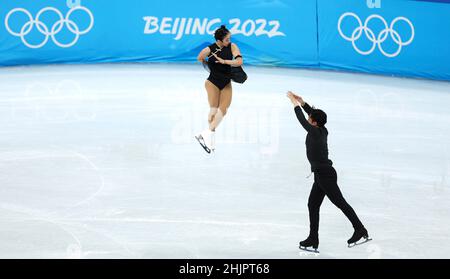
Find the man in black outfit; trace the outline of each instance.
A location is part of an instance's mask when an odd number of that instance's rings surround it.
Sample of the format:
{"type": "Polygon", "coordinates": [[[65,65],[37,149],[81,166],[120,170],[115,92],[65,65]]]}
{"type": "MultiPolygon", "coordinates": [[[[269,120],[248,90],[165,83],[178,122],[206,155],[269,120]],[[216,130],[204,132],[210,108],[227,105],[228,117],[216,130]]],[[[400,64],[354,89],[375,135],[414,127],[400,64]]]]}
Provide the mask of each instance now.
{"type": "Polygon", "coordinates": [[[319,211],[325,195],[329,198],[332,203],[340,209],[351,222],[355,231],[352,237],[347,241],[350,247],[356,244],[360,239],[364,238],[365,242],[369,240],[367,231],[361,222],[353,209],[345,200],[337,184],[337,175],[335,170],[332,166],[332,161],[328,159],[328,153],[327,140],[328,132],[325,126],[327,119],[327,115],[321,110],[312,108],[300,97],[289,91],[287,95],[295,107],[295,113],[300,123],[307,132],[306,143],[307,157],[311,165],[311,171],[314,172],[314,183],[309,197],[308,204],[310,224],[310,233],[307,239],[300,242],[300,248],[304,248],[313,247],[317,253],[319,242],[318,232],[319,226],[319,211]],[[310,116],[306,119],[301,108],[310,116]]]}

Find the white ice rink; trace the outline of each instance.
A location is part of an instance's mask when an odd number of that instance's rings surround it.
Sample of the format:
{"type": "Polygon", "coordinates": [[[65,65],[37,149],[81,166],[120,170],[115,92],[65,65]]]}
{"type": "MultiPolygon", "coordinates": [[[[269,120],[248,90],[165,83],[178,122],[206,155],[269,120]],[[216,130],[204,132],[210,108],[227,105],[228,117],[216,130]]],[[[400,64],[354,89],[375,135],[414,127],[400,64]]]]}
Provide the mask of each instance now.
{"type": "Polygon", "coordinates": [[[319,258],[450,258],[450,83],[323,71],[246,67],[250,79],[243,85],[233,84],[234,92],[232,106],[217,132],[217,149],[214,155],[207,155],[192,136],[206,127],[209,108],[203,83],[208,74],[198,65],[121,64],[69,66],[0,67],[0,258],[316,258],[298,251],[298,242],[308,235],[307,201],[313,178],[307,178],[309,171],[304,142],[306,133],[299,124],[286,94],[287,89],[295,91],[311,104],[328,112],[330,156],[338,173],[338,182],[346,198],[365,224],[375,241],[350,249],[345,244],[354,231],[345,216],[326,199],[321,210],[319,258]]]}

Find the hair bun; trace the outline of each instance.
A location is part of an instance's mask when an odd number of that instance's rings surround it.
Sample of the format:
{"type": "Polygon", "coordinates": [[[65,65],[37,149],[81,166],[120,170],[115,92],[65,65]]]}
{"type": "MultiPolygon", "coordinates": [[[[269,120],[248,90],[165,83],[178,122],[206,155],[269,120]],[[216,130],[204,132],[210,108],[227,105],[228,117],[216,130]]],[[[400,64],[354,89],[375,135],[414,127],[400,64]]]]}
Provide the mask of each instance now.
{"type": "Polygon", "coordinates": [[[214,33],[214,37],[217,41],[218,40],[222,41],[226,35],[230,33],[230,32],[226,27],[225,25],[221,25],[214,33]]]}

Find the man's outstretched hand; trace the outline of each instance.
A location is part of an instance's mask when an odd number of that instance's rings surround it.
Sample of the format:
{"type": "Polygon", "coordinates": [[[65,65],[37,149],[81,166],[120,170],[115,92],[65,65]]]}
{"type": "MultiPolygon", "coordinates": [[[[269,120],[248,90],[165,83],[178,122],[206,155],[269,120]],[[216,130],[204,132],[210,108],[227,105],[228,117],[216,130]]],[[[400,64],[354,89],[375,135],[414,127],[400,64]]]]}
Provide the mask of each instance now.
{"type": "Polygon", "coordinates": [[[301,97],[297,95],[291,91],[288,91],[287,96],[291,101],[294,105],[296,105],[300,104],[302,107],[305,103],[302,97],[301,97]]]}

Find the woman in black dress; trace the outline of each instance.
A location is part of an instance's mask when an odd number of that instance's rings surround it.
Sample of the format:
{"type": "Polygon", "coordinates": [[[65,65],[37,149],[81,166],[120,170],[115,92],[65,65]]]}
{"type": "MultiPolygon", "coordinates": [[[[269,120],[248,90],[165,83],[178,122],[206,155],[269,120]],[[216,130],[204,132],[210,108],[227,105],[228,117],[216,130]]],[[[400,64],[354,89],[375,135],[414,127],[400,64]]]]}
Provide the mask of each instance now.
{"type": "Polygon", "coordinates": [[[205,48],[198,54],[198,62],[206,63],[210,71],[210,75],[205,82],[205,87],[207,92],[210,109],[208,117],[209,127],[195,137],[208,153],[215,150],[215,130],[218,126],[226,114],[231,104],[232,98],[231,71],[231,67],[240,67],[244,62],[237,44],[231,43],[231,32],[223,25],[216,30],[214,35],[216,42],[205,48]]]}

